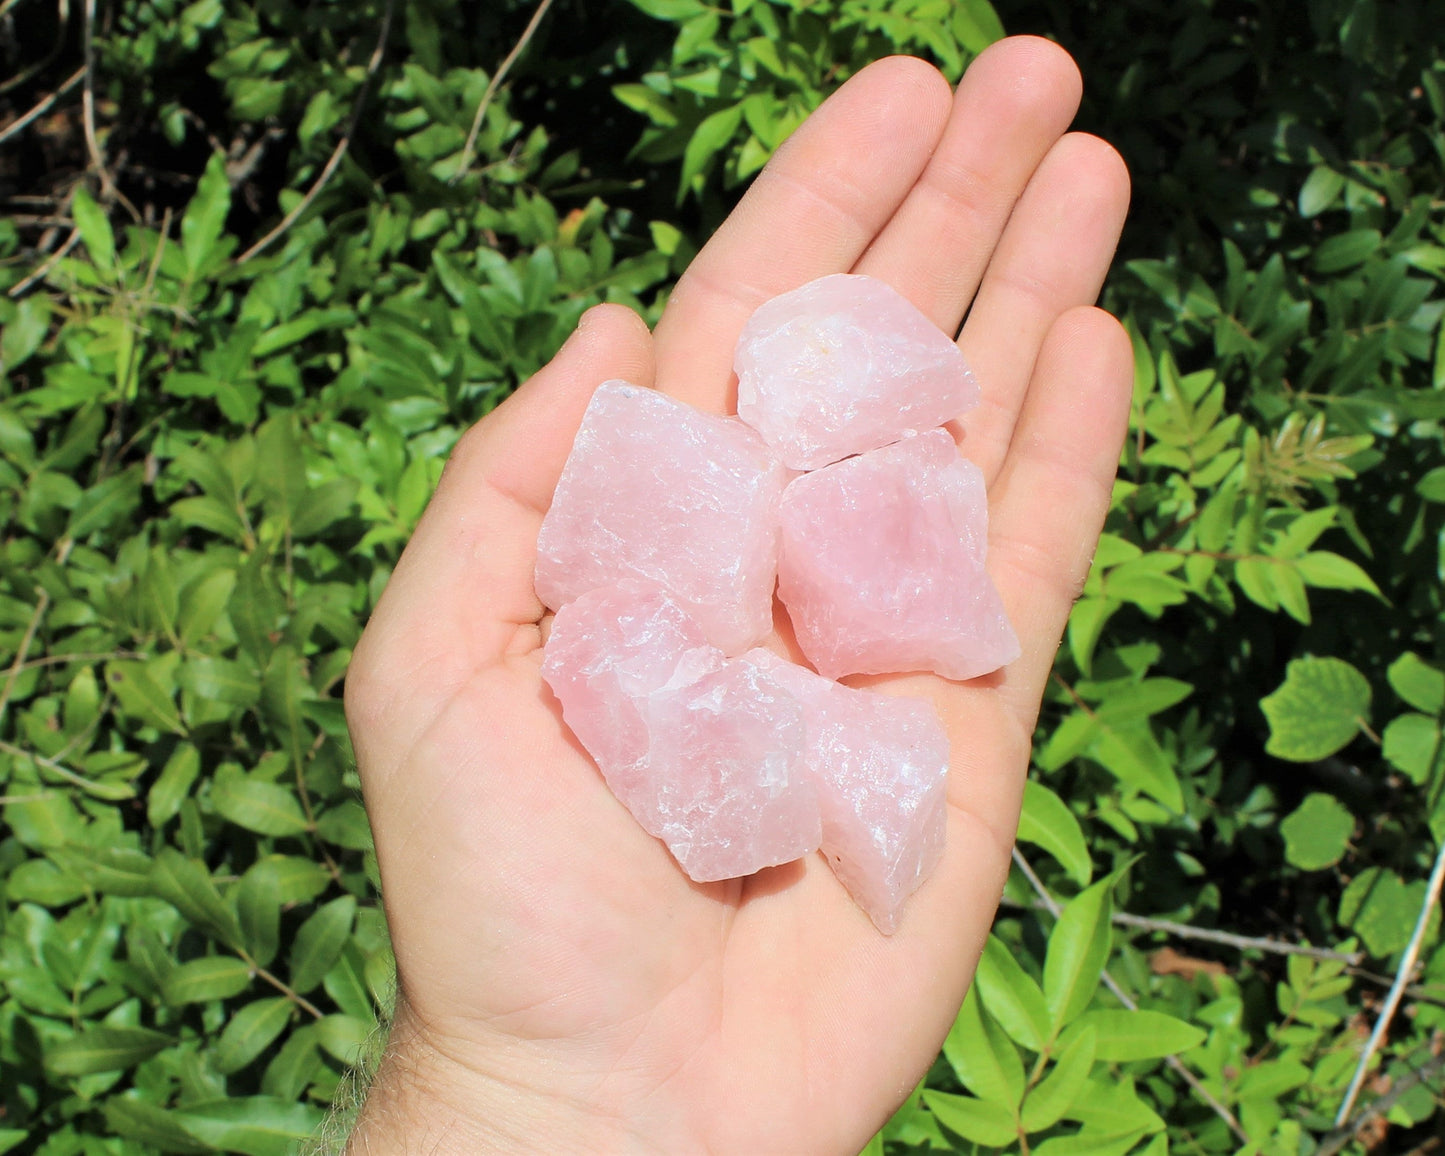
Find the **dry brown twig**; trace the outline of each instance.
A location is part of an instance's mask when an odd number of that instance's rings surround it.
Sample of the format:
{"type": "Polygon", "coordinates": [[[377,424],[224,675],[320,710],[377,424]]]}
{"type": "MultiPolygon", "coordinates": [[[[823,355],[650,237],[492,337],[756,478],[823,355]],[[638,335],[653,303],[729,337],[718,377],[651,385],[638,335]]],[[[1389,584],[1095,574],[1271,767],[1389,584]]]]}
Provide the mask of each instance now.
{"type": "Polygon", "coordinates": [[[383,61],[396,5],[395,0],[387,0],[375,48],[370,58],[347,128],[320,174],[300,202],[296,204],[270,232],[244,252],[237,260],[237,264],[245,263],[266,249],[288,230],[314,202],[339,168],[349,149],[352,138],[358,126],[372,82],[383,61]]]}
{"type": "Polygon", "coordinates": [[[487,111],[505,77],[532,39],[553,0],[540,0],[529,22],[513,48],[498,66],[481,98],[465,143],[457,170],[449,182],[454,184],[465,176],[474,158],[476,144],[487,111]]]}
{"type": "Polygon", "coordinates": [[[60,99],[84,80],[87,70],[82,66],[69,77],[52,93],[45,97],[24,114],[0,130],[0,145],[25,129],[31,123],[48,112],[60,99]]]}

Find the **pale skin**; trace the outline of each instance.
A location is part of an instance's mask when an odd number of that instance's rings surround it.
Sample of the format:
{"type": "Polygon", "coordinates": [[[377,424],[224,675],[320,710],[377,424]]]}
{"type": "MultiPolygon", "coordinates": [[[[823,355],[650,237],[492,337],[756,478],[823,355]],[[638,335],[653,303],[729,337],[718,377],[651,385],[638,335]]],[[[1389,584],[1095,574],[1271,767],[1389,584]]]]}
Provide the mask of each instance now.
{"type": "MultiPolygon", "coordinates": [[[[1008,868],[1036,714],[1069,609],[1084,579],[1108,502],[1126,422],[1132,374],[1131,344],[1115,319],[1093,307],[1125,217],[1129,179],[1117,154],[1098,138],[1066,132],[1081,95],[1077,69],[1061,48],[1034,38],[1012,38],[980,55],[955,93],[930,65],[901,57],[877,62],[853,78],[793,135],[682,278],[655,333],[620,305],[592,309],[555,359],[463,438],[355,653],[345,701],[378,852],[400,986],[391,1040],[348,1150],[357,1153],[596,1152],[762,1154],[856,1153],[923,1076],[954,1018],[987,935],[1008,868]],[[848,681],[934,701],[952,741],[947,852],[891,937],[880,935],[817,856],[737,881],[695,885],[612,797],[539,676],[548,617],[531,584],[537,533],[588,398],[601,380],[621,377],[721,413],[733,405],[732,348],[744,320],[760,302],[821,275],[849,270],[886,279],[952,334],[977,373],[985,400],[959,423],[960,449],[989,479],[991,570],[1022,643],[1024,656],[997,675],[962,684],[917,674],[848,681]]],[[[781,616],[775,647],[787,653],[791,637],[781,616]]]]}

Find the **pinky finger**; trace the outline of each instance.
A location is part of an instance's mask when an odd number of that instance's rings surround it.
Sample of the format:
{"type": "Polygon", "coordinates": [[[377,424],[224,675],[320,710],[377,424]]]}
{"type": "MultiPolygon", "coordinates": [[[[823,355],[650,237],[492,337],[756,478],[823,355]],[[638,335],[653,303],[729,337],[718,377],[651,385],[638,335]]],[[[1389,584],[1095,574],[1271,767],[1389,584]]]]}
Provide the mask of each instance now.
{"type": "Polygon", "coordinates": [[[1039,699],[1072,605],[1086,577],[1110,501],[1128,416],[1132,384],[1132,347],[1123,327],[1109,314],[1094,307],[1079,307],[1062,314],[1047,335],[1000,474],[991,493],[990,568],[1022,644],[1022,657],[1008,668],[1001,689],[1027,734],[1031,732],[1039,699]]]}

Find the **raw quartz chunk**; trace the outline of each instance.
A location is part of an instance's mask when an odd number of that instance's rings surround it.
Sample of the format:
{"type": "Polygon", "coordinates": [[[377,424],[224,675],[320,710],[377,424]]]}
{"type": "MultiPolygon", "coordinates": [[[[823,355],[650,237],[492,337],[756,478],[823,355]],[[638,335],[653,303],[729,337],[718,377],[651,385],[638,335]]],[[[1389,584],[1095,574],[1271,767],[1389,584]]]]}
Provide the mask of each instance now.
{"type": "Polygon", "coordinates": [[[822,818],[822,850],[840,881],[881,932],[891,935],[897,928],[904,903],[933,870],[941,856],[945,838],[945,790],[950,745],[933,708],[922,700],[894,697],[845,687],[759,649],[743,656],[765,670],[801,704],[806,735],[803,762],[816,787],[822,818]]]}
{"type": "Polygon", "coordinates": [[[541,673],[562,704],[564,720],[597,763],[610,788],[646,831],[663,840],[688,875],[699,882],[738,877],[809,854],[821,842],[821,823],[815,787],[802,770],[804,731],[801,705],[766,671],[751,663],[728,661],[678,603],[659,588],[626,583],[588,592],[560,609],[553,622],[541,673]]]}
{"type": "Polygon", "coordinates": [[[930,670],[956,681],[984,675],[1017,658],[1021,650],[984,565],[987,534],[986,492],[981,472],[958,454],[951,435],[935,430],[796,478],[783,496],[779,590],[803,652],[821,675],[836,679],[849,674],[930,670]]]}
{"type": "Polygon", "coordinates": [[[956,344],[903,296],[882,281],[862,275],[837,274],[821,278],[762,304],[745,324],[735,354],[739,416],[758,431],[792,469],[811,470],[890,443],[914,431],[934,429],[978,404],[979,387],[956,344]]]}
{"type": "Polygon", "coordinates": [[[737,420],[707,414],[650,390],[611,380],[599,386],[585,414],[539,535],[535,590],[542,602],[556,611],[586,592],[627,579],[641,579],[664,588],[698,621],[708,641],[730,654],[739,653],[770,633],[777,552],[778,503],[788,473],[755,432],[737,420]]]}

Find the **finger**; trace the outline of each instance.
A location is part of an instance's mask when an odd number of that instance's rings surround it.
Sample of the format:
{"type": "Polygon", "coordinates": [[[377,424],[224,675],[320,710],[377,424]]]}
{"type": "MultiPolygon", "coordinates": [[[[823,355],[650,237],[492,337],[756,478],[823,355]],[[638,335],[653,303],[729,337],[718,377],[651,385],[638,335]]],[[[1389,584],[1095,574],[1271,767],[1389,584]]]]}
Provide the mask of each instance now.
{"type": "Polygon", "coordinates": [[[894,56],[871,65],[852,78],[817,110],[780,149],[736,208],[679,280],[656,332],[658,388],[701,408],[719,412],[733,409],[732,360],[737,337],[749,314],[764,301],[817,277],[849,269],[910,191],[942,135],[951,102],[948,84],[936,69],[916,59],[894,56]]]}
{"type": "Polygon", "coordinates": [[[409,703],[413,729],[424,727],[429,712],[416,709],[419,695],[443,700],[477,670],[509,652],[534,646],[542,609],[532,586],[538,530],[589,399],[602,380],[619,377],[649,387],[653,378],[650,336],[641,318],[623,306],[607,305],[590,309],[554,360],[461,438],[359,644],[347,677],[347,709],[359,722],[352,734],[385,738],[388,746],[401,750],[412,736],[398,733],[401,701],[409,703]],[[379,713],[394,724],[377,726],[379,713]]]}
{"type": "Polygon", "coordinates": [[[1077,113],[1082,79],[1071,57],[1057,45],[1037,37],[1015,37],[993,44],[974,61],[960,83],[945,134],[918,182],[853,270],[883,279],[900,290],[949,334],[955,334],[1015,204],[1032,174],[1077,113]]]}
{"type": "Polygon", "coordinates": [[[1044,337],[1066,309],[1095,302],[1112,258],[1128,206],[1129,180],[1123,161],[1107,143],[1086,134],[1071,134],[1058,141],[1033,176],[1003,234],[960,336],[960,346],[984,389],[980,406],[961,420],[966,432],[963,450],[991,483],[1003,464],[1044,337]]]}
{"type": "Polygon", "coordinates": [[[1109,505],[1127,423],[1133,376],[1133,354],[1128,335],[1113,317],[1095,308],[1076,308],[1059,319],[1048,334],[1005,461],[990,495],[989,567],[1021,643],[1023,655],[1005,670],[998,690],[1018,718],[1022,734],[1031,734],[1038,706],[1069,612],[1083,585],[1109,505]]]}

